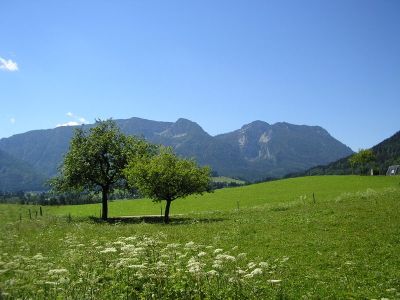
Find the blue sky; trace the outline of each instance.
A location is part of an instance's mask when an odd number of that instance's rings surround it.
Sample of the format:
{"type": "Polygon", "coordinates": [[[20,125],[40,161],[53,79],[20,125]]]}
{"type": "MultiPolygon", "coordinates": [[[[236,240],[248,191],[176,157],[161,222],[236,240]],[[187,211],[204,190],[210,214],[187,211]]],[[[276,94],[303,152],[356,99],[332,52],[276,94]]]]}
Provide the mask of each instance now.
{"type": "Polygon", "coordinates": [[[1,2],[0,77],[0,138],[34,129],[50,128],[70,122],[93,122],[95,118],[128,118],[133,116],[162,121],[174,121],[180,117],[192,119],[213,135],[234,130],[254,120],[263,120],[269,123],[284,121],[296,124],[321,125],[335,137],[355,150],[370,147],[400,130],[400,0],[274,1],[137,1],[133,0],[33,1],[6,0],[1,2]]]}

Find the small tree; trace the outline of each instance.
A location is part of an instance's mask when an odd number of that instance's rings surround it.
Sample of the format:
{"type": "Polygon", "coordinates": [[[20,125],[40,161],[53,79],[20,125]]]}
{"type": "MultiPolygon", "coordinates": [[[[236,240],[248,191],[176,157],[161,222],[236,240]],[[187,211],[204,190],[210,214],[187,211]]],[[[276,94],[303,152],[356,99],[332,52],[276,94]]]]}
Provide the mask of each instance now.
{"type": "Polygon", "coordinates": [[[169,223],[169,215],[171,202],[179,198],[183,198],[192,194],[200,194],[211,191],[211,179],[210,177],[211,171],[209,167],[199,167],[193,160],[183,159],[176,156],[170,148],[162,148],[158,154],[146,160],[135,160],[131,161],[125,171],[125,174],[129,184],[135,187],[140,191],[142,195],[150,198],[157,202],[165,199],[166,203],[164,218],[164,223],[169,223]]]}
{"type": "Polygon", "coordinates": [[[351,156],[348,160],[352,168],[354,174],[354,167],[359,166],[361,170],[361,174],[365,172],[367,167],[371,162],[375,161],[375,155],[371,149],[360,149],[357,153],[351,156]]]}
{"type": "Polygon", "coordinates": [[[102,196],[102,219],[107,220],[108,216],[108,200],[109,194],[114,188],[119,187],[123,188],[127,186],[124,176],[123,169],[127,166],[129,158],[136,157],[145,157],[151,152],[153,147],[144,141],[121,133],[115,122],[111,120],[103,121],[99,120],[88,132],[80,128],[75,130],[75,134],[71,141],[69,150],[64,157],[64,161],[60,169],[60,175],[50,181],[53,190],[60,192],[92,190],[101,190],[102,196]]]}

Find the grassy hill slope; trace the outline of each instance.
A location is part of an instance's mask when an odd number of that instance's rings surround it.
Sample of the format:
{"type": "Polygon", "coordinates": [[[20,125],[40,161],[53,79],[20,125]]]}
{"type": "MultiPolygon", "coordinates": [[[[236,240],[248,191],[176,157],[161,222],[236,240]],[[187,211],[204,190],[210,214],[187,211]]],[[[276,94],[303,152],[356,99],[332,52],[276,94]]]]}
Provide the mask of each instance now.
{"type": "MultiPolygon", "coordinates": [[[[30,220],[27,216],[27,209],[37,210],[39,208],[17,205],[0,205],[0,268],[0,292],[7,293],[15,298],[62,298],[71,297],[80,298],[113,299],[130,295],[146,295],[167,299],[208,297],[214,299],[234,298],[243,299],[363,299],[400,298],[399,258],[400,246],[400,177],[321,176],[283,180],[243,187],[220,190],[212,194],[175,201],[172,207],[173,213],[186,215],[173,218],[171,225],[138,222],[98,223],[85,218],[75,218],[74,215],[87,216],[96,213],[101,207],[88,205],[43,208],[46,215],[30,220]],[[126,251],[127,244],[132,245],[141,251],[130,256],[126,251]],[[220,270],[217,262],[225,258],[220,270]],[[73,216],[71,220],[65,216],[69,211],[73,216]],[[200,266],[194,275],[193,266],[200,266]],[[316,202],[311,198],[314,191],[316,196],[316,202]],[[134,259],[125,265],[126,259],[134,259]],[[241,206],[237,210],[237,200],[241,206]],[[163,276],[168,273],[168,281],[163,276]],[[57,218],[54,214],[64,215],[57,218]]],[[[159,207],[144,199],[112,202],[110,212],[114,215],[156,213],[159,207]]]]}
{"type": "MultiPolygon", "coordinates": [[[[313,200],[313,193],[317,202],[332,200],[344,193],[351,192],[364,191],[369,188],[378,190],[388,187],[395,187],[400,185],[400,179],[396,177],[344,176],[317,176],[313,177],[304,177],[281,180],[240,187],[218,190],[213,193],[205,194],[201,196],[193,196],[174,201],[171,206],[171,214],[182,214],[212,211],[228,211],[234,209],[264,205],[268,205],[280,203],[287,203],[300,200],[309,202],[313,200]]],[[[143,215],[157,215],[161,213],[161,207],[160,203],[154,203],[148,199],[139,199],[137,200],[119,200],[110,202],[109,212],[112,217],[120,216],[143,215]]],[[[101,204],[87,204],[89,205],[49,207],[45,207],[50,213],[58,215],[65,215],[70,213],[73,216],[99,216],[101,204]]]]}

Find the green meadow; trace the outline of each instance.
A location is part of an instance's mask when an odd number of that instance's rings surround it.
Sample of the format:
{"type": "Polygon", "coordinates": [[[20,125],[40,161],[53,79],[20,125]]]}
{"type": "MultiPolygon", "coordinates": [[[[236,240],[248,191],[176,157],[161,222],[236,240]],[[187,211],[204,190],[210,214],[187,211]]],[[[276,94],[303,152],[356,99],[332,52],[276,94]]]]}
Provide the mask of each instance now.
{"type": "MultiPolygon", "coordinates": [[[[260,206],[268,206],[280,204],[284,205],[300,202],[313,202],[313,192],[316,202],[323,202],[333,200],[344,193],[349,193],[371,189],[380,190],[387,187],[400,187],[400,180],[395,177],[341,176],[317,176],[315,177],[305,177],[274,181],[247,186],[217,190],[212,193],[205,194],[201,196],[192,196],[174,201],[171,206],[171,214],[191,214],[222,211],[226,212],[243,208],[252,208],[260,206]]],[[[165,203],[154,203],[148,199],[140,199],[136,200],[120,200],[110,202],[109,211],[111,217],[124,216],[157,215],[161,214],[161,209],[165,203]]],[[[45,208],[48,213],[55,215],[90,216],[99,216],[101,207],[100,204],[90,204],[88,205],[48,207],[45,208]]]]}
{"type": "Polygon", "coordinates": [[[322,299],[400,299],[400,177],[371,176],[318,176],[288,179],[220,190],[207,194],[175,200],[171,207],[171,224],[164,226],[156,216],[161,214],[163,206],[148,199],[111,201],[109,209],[112,222],[98,222],[101,204],[51,207],[42,207],[44,216],[36,215],[39,207],[23,205],[0,205],[0,299],[57,299],[256,299],[322,299]],[[32,220],[27,210],[31,210],[32,220]]]}

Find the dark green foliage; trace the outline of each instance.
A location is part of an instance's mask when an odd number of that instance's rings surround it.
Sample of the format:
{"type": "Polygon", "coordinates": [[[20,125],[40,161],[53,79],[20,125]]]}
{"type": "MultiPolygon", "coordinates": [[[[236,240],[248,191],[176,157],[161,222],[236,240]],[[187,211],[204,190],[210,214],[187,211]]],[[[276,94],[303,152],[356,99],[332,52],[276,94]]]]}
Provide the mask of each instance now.
{"type": "Polygon", "coordinates": [[[60,169],[60,175],[51,181],[51,185],[56,192],[66,192],[75,191],[79,192],[86,191],[101,191],[102,195],[102,219],[108,219],[108,207],[107,203],[109,195],[115,188],[122,188],[126,187],[123,172],[128,163],[128,159],[132,157],[141,157],[147,155],[152,147],[144,141],[133,137],[129,137],[121,133],[115,122],[111,120],[106,121],[98,121],[95,126],[91,128],[86,132],[82,129],[76,129],[75,134],[71,141],[70,148],[64,159],[63,165],[60,169]]]}
{"type": "MultiPolygon", "coordinates": [[[[21,191],[17,192],[0,192],[0,203],[42,205],[79,205],[86,204],[101,203],[102,199],[100,193],[86,191],[82,192],[71,192],[55,193],[50,191],[38,192],[25,192],[21,191]]],[[[140,197],[135,189],[128,190],[122,189],[118,189],[111,192],[108,198],[109,200],[126,199],[134,199],[140,197]]]]}
{"type": "Polygon", "coordinates": [[[158,154],[147,159],[132,160],[125,171],[125,175],[128,181],[132,186],[137,187],[141,194],[156,201],[164,200],[167,202],[165,212],[165,223],[169,223],[169,210],[171,202],[179,198],[184,198],[192,194],[200,194],[211,190],[211,184],[210,169],[206,167],[199,168],[193,160],[182,159],[175,155],[170,148],[162,148],[158,154]]]}
{"type": "Polygon", "coordinates": [[[349,158],[349,162],[351,166],[352,169],[358,168],[360,170],[360,174],[366,174],[372,166],[372,164],[375,160],[376,159],[374,154],[372,150],[370,149],[360,149],[360,150],[349,158]]]}
{"type": "Polygon", "coordinates": [[[378,165],[380,175],[381,174],[386,174],[387,169],[391,165],[396,165],[400,164],[400,131],[396,133],[396,134],[377,145],[372,148],[373,151],[376,157],[376,161],[378,165]]]}

